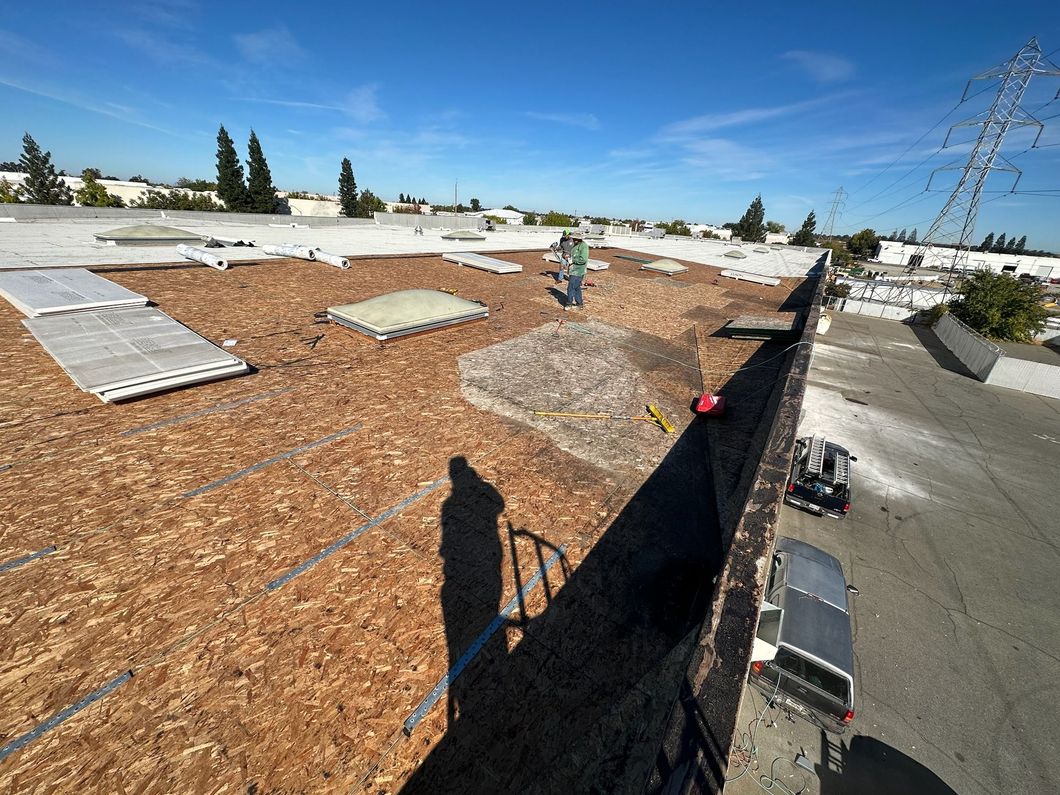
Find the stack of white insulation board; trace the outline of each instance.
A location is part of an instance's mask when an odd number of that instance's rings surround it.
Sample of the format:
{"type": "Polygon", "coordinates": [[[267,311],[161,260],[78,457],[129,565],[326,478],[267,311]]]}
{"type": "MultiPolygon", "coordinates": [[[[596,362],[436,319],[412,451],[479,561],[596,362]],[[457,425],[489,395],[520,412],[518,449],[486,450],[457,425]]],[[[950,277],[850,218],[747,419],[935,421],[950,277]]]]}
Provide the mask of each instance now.
{"type": "Polygon", "coordinates": [[[464,253],[446,253],[442,255],[443,260],[499,274],[522,272],[523,269],[521,265],[478,254],[466,252],[464,253]]]}
{"type": "Polygon", "coordinates": [[[190,384],[211,381],[248,372],[249,368],[245,362],[216,346],[155,308],[141,307],[115,310],[83,312],[22,320],[24,325],[79,387],[107,402],[131,398],[190,384]]]}
{"type": "MultiPolygon", "coordinates": [[[[609,263],[599,260],[589,259],[586,266],[589,271],[599,271],[609,269],[609,263]]],[[[549,252],[542,256],[543,260],[559,264],[560,261],[558,256],[553,252],[549,252]]]]}
{"type": "Polygon", "coordinates": [[[729,269],[720,271],[721,276],[738,280],[743,280],[769,286],[777,286],[781,283],[779,278],[772,277],[755,273],[729,269]]]}
{"type": "Polygon", "coordinates": [[[480,303],[468,300],[440,291],[424,289],[411,289],[374,297],[357,303],[327,308],[328,319],[381,341],[412,334],[424,332],[488,317],[488,308],[480,303]]]}
{"type": "Polygon", "coordinates": [[[81,268],[55,268],[57,269],[0,272],[0,295],[25,315],[32,318],[77,312],[140,306],[146,305],[148,298],[81,268]]]}

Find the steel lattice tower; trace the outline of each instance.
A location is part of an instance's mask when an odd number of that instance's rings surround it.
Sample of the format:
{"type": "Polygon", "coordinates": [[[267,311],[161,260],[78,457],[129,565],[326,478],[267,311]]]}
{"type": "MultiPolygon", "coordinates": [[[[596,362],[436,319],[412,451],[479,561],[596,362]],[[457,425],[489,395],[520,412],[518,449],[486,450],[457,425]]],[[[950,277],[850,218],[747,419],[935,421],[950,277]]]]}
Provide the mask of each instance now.
{"type": "Polygon", "coordinates": [[[962,100],[966,99],[975,80],[1001,79],[998,91],[988,111],[950,127],[942,148],[948,147],[950,137],[957,128],[978,126],[982,128],[965,164],[952,163],[935,170],[929,180],[927,188],[938,171],[963,169],[960,179],[909,262],[907,273],[924,263],[926,255],[935,244],[947,243],[956,246],[951,266],[965,272],[983,189],[990,171],[1006,171],[1016,174],[1013,190],[1022,172],[999,153],[1006,134],[1013,126],[1034,126],[1038,128],[1035,145],[1044,125],[1021,108],[1021,101],[1031,79],[1035,75],[1060,75],[1060,70],[1043,57],[1035,36],[1028,43],[1011,59],[972,78],[966,87],[962,100]],[[1003,165],[994,164],[999,157],[1003,165]]]}
{"type": "Polygon", "coordinates": [[[829,238],[833,235],[835,224],[841,214],[842,208],[845,203],[846,191],[840,186],[835,192],[832,205],[822,230],[822,237],[829,238]]]}

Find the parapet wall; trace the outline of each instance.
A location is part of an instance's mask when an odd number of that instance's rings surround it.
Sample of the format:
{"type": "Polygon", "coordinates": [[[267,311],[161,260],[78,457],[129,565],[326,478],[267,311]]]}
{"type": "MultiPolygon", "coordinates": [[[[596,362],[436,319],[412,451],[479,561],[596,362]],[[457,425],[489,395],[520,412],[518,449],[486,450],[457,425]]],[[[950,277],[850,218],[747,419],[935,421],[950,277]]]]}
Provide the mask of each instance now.
{"type": "Polygon", "coordinates": [[[370,219],[291,215],[268,215],[264,214],[171,210],[164,211],[139,208],[105,208],[59,205],[0,204],[0,218],[13,218],[17,221],[50,220],[68,220],[111,219],[128,223],[144,219],[178,221],[204,221],[256,225],[296,223],[313,227],[374,225],[375,221],[370,219]]]}
{"type": "Polygon", "coordinates": [[[662,793],[722,791],[760,609],[783,493],[788,477],[822,303],[825,278],[818,275],[800,342],[788,355],[786,374],[775,386],[747,456],[747,461],[729,510],[722,509],[721,519],[726,551],[724,567],[715,584],[713,597],[699,628],[697,638],[646,791],[662,793]]]}

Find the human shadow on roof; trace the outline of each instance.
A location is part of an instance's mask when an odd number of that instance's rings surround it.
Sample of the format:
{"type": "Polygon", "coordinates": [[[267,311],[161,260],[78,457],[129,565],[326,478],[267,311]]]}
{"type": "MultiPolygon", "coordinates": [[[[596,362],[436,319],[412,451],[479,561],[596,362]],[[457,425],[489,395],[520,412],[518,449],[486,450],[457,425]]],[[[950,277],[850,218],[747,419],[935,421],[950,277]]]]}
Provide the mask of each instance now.
{"type": "MultiPolygon", "coordinates": [[[[444,582],[441,589],[441,603],[447,641],[449,664],[451,669],[497,616],[502,588],[501,571],[502,550],[497,521],[505,506],[504,498],[493,486],[481,478],[463,456],[451,458],[449,465],[451,491],[441,508],[441,536],[439,554],[443,561],[444,582]]],[[[459,677],[449,686],[448,709],[450,725],[458,714],[464,714],[466,677],[459,677]]],[[[503,631],[490,636],[480,653],[486,658],[502,656],[505,652],[503,631]]]]}
{"type": "Polygon", "coordinates": [[[815,766],[821,795],[890,795],[894,793],[915,793],[919,795],[955,795],[955,791],[931,770],[895,748],[873,737],[856,735],[848,739],[831,735],[821,730],[822,761],[815,766]]]}
{"type": "MultiPolygon", "coordinates": [[[[507,653],[501,639],[471,661],[458,679],[452,695],[457,707],[446,733],[404,786],[405,793],[565,791],[641,789],[654,761],[654,743],[670,709],[687,660],[690,634],[703,612],[722,559],[712,484],[706,465],[705,434],[701,423],[693,423],[680,435],[673,447],[542,611],[525,623],[525,633],[513,634],[514,647],[507,653]]],[[[472,500],[451,498],[443,510],[443,543],[460,543],[483,560],[466,570],[446,562],[446,590],[451,576],[468,583],[487,570],[495,570],[493,541],[467,541],[466,516],[480,524],[475,537],[487,535],[500,498],[476,476],[454,469],[454,494],[469,494],[472,500]]],[[[475,627],[495,616],[499,592],[492,584],[481,591],[491,608],[491,618],[446,610],[446,630],[452,656],[462,654],[475,627]]],[[[523,580],[540,565],[534,560],[519,564],[523,580]]]]}

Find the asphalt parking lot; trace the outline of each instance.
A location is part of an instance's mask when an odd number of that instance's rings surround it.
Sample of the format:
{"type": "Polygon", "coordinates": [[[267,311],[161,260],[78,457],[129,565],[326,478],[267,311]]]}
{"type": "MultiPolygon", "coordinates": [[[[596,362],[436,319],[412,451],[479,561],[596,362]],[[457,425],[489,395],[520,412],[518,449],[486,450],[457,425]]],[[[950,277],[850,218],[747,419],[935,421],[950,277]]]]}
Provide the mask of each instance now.
{"type": "Polygon", "coordinates": [[[739,722],[727,793],[785,792],[815,793],[1053,793],[1059,780],[1060,692],[1060,506],[1060,401],[985,385],[971,378],[926,328],[834,312],[831,329],[817,340],[799,434],[823,433],[855,454],[852,509],[845,521],[823,519],[784,505],[778,532],[812,543],[837,556],[860,593],[852,598],[856,668],[854,724],[844,736],[829,735],[773,707],[758,725],[751,758],[749,732],[766,699],[747,687],[739,722]],[[801,751],[810,770],[792,764],[801,751]]]}

